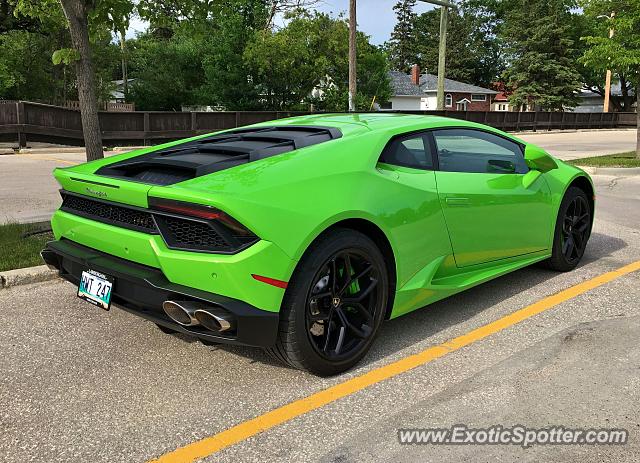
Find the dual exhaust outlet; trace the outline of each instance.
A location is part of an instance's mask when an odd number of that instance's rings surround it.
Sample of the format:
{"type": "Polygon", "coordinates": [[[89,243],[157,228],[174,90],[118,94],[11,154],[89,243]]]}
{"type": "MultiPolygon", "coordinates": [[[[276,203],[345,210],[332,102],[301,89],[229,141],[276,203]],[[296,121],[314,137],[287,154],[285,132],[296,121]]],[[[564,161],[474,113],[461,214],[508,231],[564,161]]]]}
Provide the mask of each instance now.
{"type": "Polygon", "coordinates": [[[216,306],[209,306],[199,302],[189,301],[172,301],[168,300],[163,303],[163,310],[171,319],[182,326],[191,327],[199,325],[211,331],[220,333],[231,330],[234,326],[233,320],[229,313],[216,306]]]}

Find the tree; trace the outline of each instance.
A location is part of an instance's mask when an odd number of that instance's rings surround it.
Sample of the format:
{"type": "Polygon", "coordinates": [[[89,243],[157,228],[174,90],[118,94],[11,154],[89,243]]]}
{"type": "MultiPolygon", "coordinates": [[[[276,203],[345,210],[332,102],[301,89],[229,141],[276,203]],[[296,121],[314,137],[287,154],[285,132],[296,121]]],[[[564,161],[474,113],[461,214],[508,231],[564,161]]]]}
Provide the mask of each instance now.
{"type": "Polygon", "coordinates": [[[189,27],[182,28],[178,27],[175,31],[171,29],[170,38],[157,37],[151,32],[143,34],[128,43],[130,58],[128,65],[130,77],[135,79],[130,89],[129,97],[138,110],[164,110],[181,111],[183,105],[192,105],[203,103],[199,97],[200,88],[204,85],[205,79],[202,64],[205,52],[202,38],[197,35],[192,35],[189,27]]]}
{"type": "MultiPolygon", "coordinates": [[[[449,78],[482,86],[488,86],[495,81],[502,70],[501,62],[495,37],[485,31],[475,15],[475,11],[470,11],[464,8],[450,10],[448,14],[446,61],[446,76],[449,78]]],[[[413,34],[415,42],[413,48],[417,53],[419,66],[422,70],[434,73],[438,68],[440,9],[434,9],[417,16],[414,20],[414,30],[413,34]]]]}
{"type": "Polygon", "coordinates": [[[274,27],[274,21],[277,15],[285,15],[290,12],[298,10],[307,10],[318,4],[322,0],[267,0],[269,13],[265,25],[265,29],[270,29],[274,27]]]}
{"type": "Polygon", "coordinates": [[[414,23],[416,15],[413,10],[417,0],[400,0],[393,7],[397,20],[387,46],[392,69],[404,72],[408,72],[413,64],[417,64],[416,42],[414,32],[414,23]]]}
{"type": "Polygon", "coordinates": [[[103,157],[101,133],[99,125],[95,78],[90,40],[90,28],[94,31],[104,29],[111,31],[122,30],[126,24],[133,9],[133,3],[127,0],[60,0],[59,4],[54,0],[17,0],[16,8],[19,13],[32,18],[46,18],[54,12],[58,11],[61,6],[71,38],[72,49],[59,50],[53,55],[54,63],[73,63],[75,67],[77,87],[87,160],[95,160],[103,157]]]}
{"type": "Polygon", "coordinates": [[[532,105],[545,110],[561,110],[565,107],[571,107],[577,105],[577,91],[581,86],[581,79],[576,67],[574,56],[574,43],[570,36],[571,12],[571,4],[566,0],[517,0],[506,15],[503,33],[508,44],[509,66],[503,75],[507,84],[513,91],[509,101],[516,106],[532,105]]]}
{"type": "Polygon", "coordinates": [[[287,26],[280,30],[273,32],[269,30],[258,32],[254,39],[248,43],[243,56],[253,82],[260,94],[260,99],[266,109],[282,110],[300,107],[303,101],[324,76],[326,68],[325,57],[317,50],[321,45],[318,41],[317,29],[311,30],[312,25],[309,17],[292,20],[287,26]]]}
{"type": "MultiPolygon", "coordinates": [[[[244,61],[259,95],[263,108],[275,110],[305,109],[312,103],[316,109],[345,111],[348,106],[348,24],[344,17],[332,18],[325,14],[299,11],[288,17],[288,25],[278,31],[260,31],[247,46],[244,55],[244,61]]],[[[368,110],[375,95],[377,101],[384,102],[390,95],[386,58],[381,50],[371,44],[366,34],[358,33],[356,37],[357,43],[357,83],[356,108],[368,110]]]]}
{"type": "Polygon", "coordinates": [[[220,13],[209,23],[212,27],[207,33],[207,39],[203,45],[206,49],[204,58],[202,63],[205,77],[205,82],[201,89],[202,98],[207,100],[211,104],[221,105],[231,110],[245,110],[258,109],[260,106],[257,88],[249,79],[248,72],[243,57],[246,46],[254,38],[256,33],[265,29],[268,15],[266,4],[263,0],[235,0],[222,3],[220,13]]]}
{"type": "Polygon", "coordinates": [[[583,38],[589,47],[583,54],[582,61],[590,68],[602,73],[609,69],[633,83],[636,99],[636,111],[638,115],[638,131],[636,151],[636,157],[640,160],[640,0],[588,0],[583,3],[585,13],[593,18],[600,16],[609,16],[606,26],[606,30],[610,27],[614,29],[613,37],[609,39],[608,34],[589,35],[583,38]]]}

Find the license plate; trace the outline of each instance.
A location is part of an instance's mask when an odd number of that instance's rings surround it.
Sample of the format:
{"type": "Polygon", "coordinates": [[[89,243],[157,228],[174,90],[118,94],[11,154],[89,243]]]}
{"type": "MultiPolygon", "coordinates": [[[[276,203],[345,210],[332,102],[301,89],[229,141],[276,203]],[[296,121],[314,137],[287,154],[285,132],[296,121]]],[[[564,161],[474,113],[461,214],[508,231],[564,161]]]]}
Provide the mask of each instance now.
{"type": "Polygon", "coordinates": [[[82,273],[77,296],[105,310],[109,310],[110,306],[112,289],[114,278],[92,270],[87,271],[83,271],[82,273]]]}

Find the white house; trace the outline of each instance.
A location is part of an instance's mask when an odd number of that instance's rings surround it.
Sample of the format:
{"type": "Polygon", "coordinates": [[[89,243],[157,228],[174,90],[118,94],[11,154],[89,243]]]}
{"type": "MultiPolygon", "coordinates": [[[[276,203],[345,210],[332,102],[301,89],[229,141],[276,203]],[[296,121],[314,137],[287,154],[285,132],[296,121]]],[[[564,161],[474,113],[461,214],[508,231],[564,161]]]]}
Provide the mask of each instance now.
{"type": "MultiPolygon", "coordinates": [[[[381,109],[406,111],[413,110],[435,110],[437,106],[437,76],[430,74],[421,74],[418,66],[414,65],[410,75],[397,71],[390,71],[389,76],[393,93],[388,104],[383,105],[381,109]]],[[[473,85],[445,78],[445,109],[467,111],[489,111],[491,107],[492,97],[499,92],[473,85]]]]}

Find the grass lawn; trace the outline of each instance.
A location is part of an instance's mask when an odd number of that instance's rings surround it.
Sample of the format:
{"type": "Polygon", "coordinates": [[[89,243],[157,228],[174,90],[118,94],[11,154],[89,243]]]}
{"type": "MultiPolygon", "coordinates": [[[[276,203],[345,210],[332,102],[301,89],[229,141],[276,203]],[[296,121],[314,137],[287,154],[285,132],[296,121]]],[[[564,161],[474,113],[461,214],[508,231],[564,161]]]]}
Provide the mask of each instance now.
{"type": "Polygon", "coordinates": [[[640,159],[635,158],[636,152],[627,152],[625,153],[621,153],[602,156],[584,158],[568,161],[568,163],[581,166],[600,167],[640,167],[640,159]]]}
{"type": "Polygon", "coordinates": [[[42,230],[42,226],[38,227],[30,224],[23,224],[9,223],[11,224],[0,225],[0,271],[4,271],[14,269],[40,265],[44,264],[39,254],[44,247],[45,243],[53,239],[51,232],[32,234],[42,230]]]}

